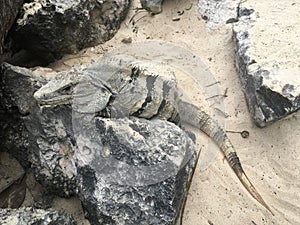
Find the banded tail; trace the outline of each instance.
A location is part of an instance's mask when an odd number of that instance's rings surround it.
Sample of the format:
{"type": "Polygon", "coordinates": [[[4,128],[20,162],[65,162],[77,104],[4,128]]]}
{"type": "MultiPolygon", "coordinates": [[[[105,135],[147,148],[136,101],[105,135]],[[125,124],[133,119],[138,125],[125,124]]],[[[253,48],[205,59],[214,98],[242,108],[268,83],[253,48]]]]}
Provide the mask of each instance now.
{"type": "Polygon", "coordinates": [[[179,101],[178,105],[180,116],[181,121],[186,123],[199,129],[213,139],[214,142],[219,146],[227,160],[230,166],[233,170],[243,185],[252,196],[255,199],[269,211],[274,215],[269,206],[265,202],[254,186],[246,175],[241,165],[240,161],[232,144],[225,132],[216,121],[212,119],[212,117],[205,112],[193,105],[187,102],[179,101]]]}

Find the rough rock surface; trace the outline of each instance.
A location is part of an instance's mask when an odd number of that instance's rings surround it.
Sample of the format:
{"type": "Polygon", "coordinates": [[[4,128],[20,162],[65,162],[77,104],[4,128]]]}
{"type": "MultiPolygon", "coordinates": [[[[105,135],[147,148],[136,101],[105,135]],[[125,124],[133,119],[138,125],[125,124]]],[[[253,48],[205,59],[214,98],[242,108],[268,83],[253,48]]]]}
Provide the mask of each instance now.
{"type": "Polygon", "coordinates": [[[0,3],[0,63],[1,63],[4,57],[3,56],[5,46],[4,45],[4,41],[10,29],[14,22],[18,12],[20,9],[24,1],[22,0],[1,0],[0,3]]]}
{"type": "Polygon", "coordinates": [[[64,213],[51,209],[46,210],[30,208],[22,208],[18,209],[0,209],[0,224],[5,225],[51,225],[55,224],[66,225],[75,225],[77,224],[71,216],[64,213]]]}
{"type": "MultiPolygon", "coordinates": [[[[1,150],[7,151],[14,155],[14,157],[18,159],[22,166],[27,167],[31,164],[29,162],[28,133],[22,117],[26,117],[34,107],[33,94],[35,90],[39,87],[39,83],[38,79],[34,80],[31,71],[20,67],[15,67],[5,63],[0,66],[0,87],[1,85],[0,94],[0,114],[1,120],[0,124],[1,128],[0,132],[1,142],[1,150]]],[[[40,82],[45,82],[41,78],[40,82]]]]}
{"type": "Polygon", "coordinates": [[[267,5],[257,1],[250,0],[240,4],[239,16],[239,20],[234,26],[234,37],[236,48],[235,52],[236,56],[236,65],[239,71],[242,84],[243,85],[250,112],[255,122],[258,126],[263,127],[298,110],[300,106],[300,81],[299,77],[300,71],[299,65],[300,57],[300,44],[299,31],[300,33],[299,21],[295,18],[300,18],[300,4],[292,0],[281,1],[267,5]],[[271,6],[272,13],[269,12],[271,6]]]}
{"type": "Polygon", "coordinates": [[[17,21],[17,25],[13,35],[15,42],[21,47],[34,53],[48,56],[49,58],[59,56],[66,53],[73,53],[83,48],[105,42],[111,38],[117,31],[120,24],[126,15],[129,7],[129,0],[107,0],[101,1],[79,0],[74,1],[64,0],[53,1],[51,0],[37,0],[25,4],[17,21]]]}
{"type": "Polygon", "coordinates": [[[237,21],[238,8],[240,1],[241,0],[199,0],[198,4],[199,12],[202,16],[203,19],[207,21],[207,27],[211,29],[215,29],[227,23],[232,23],[237,21]]]}
{"type": "Polygon", "coordinates": [[[177,126],[167,121],[155,120],[147,120],[131,117],[133,118],[115,119],[110,119],[96,118],[95,122],[96,126],[95,130],[101,137],[101,144],[96,144],[98,146],[102,146],[102,154],[92,149],[95,144],[86,141],[82,149],[86,149],[80,155],[81,162],[79,171],[81,172],[82,185],[80,189],[81,197],[84,207],[87,211],[91,224],[124,224],[131,225],[138,224],[142,225],[157,224],[175,224],[177,218],[179,217],[187,190],[187,183],[191,175],[195,160],[194,145],[191,139],[177,126]]]}
{"type": "Polygon", "coordinates": [[[0,208],[18,208],[24,201],[26,190],[25,181],[24,176],[25,178],[25,172],[21,165],[19,164],[17,160],[7,153],[3,152],[0,152],[0,208]]]}
{"type": "Polygon", "coordinates": [[[140,0],[140,2],[143,8],[155,14],[162,12],[162,4],[163,0],[140,0]]]}
{"type": "Polygon", "coordinates": [[[3,147],[17,158],[23,166],[31,166],[34,170],[37,181],[48,187],[48,190],[56,193],[62,196],[67,196],[74,193],[77,184],[75,179],[76,171],[74,164],[72,144],[72,139],[71,108],[66,105],[60,107],[48,108],[40,108],[33,97],[33,93],[45,82],[45,79],[34,75],[31,70],[10,65],[6,63],[1,66],[1,107],[3,107],[1,125],[4,128],[1,133],[3,147]]]}
{"type": "MultiPolygon", "coordinates": [[[[2,97],[3,95],[1,106],[5,109],[14,108],[18,119],[23,122],[22,127],[26,131],[29,141],[22,140],[21,146],[25,146],[27,151],[26,156],[32,165],[37,180],[51,192],[61,196],[68,196],[76,193],[80,198],[92,224],[175,224],[177,218],[179,217],[187,190],[187,183],[191,175],[195,161],[195,152],[193,140],[184,131],[174,124],[166,121],[158,120],[149,120],[133,118],[105,119],[98,116],[89,116],[72,111],[70,103],[54,106],[39,106],[33,98],[33,93],[46,81],[34,75],[31,70],[5,64],[1,68],[2,97]]],[[[19,131],[13,129],[12,140],[19,131]]]]}
{"type": "Polygon", "coordinates": [[[75,145],[72,128],[71,116],[72,110],[70,106],[65,105],[61,106],[55,107],[38,108],[31,112],[31,113],[26,119],[26,126],[29,131],[30,145],[33,151],[31,162],[34,169],[36,178],[39,182],[48,187],[48,190],[61,196],[69,196],[76,193],[77,181],[76,177],[77,173],[74,156],[75,145]]]}

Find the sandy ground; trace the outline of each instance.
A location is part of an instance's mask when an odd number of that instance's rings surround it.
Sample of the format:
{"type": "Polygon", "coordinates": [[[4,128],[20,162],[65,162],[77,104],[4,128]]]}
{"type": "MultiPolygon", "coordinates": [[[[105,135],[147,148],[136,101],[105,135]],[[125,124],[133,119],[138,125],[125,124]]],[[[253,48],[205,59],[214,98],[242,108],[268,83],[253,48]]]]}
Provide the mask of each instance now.
{"type": "MultiPolygon", "coordinates": [[[[242,138],[239,133],[228,133],[237,150],[238,154],[246,172],[267,203],[275,213],[274,217],[248,194],[226,162],[221,153],[213,153],[218,156],[209,161],[210,165],[206,170],[201,170],[201,163],[206,160],[202,158],[195,174],[185,209],[183,225],[199,225],[212,224],[217,225],[244,224],[248,225],[271,224],[300,224],[300,168],[298,163],[300,159],[300,148],[298,124],[299,113],[263,129],[257,128],[251,120],[243,94],[234,63],[234,45],[232,39],[232,28],[230,24],[213,31],[206,30],[205,21],[201,19],[197,11],[197,0],[166,0],[163,5],[163,11],[160,15],[151,16],[143,10],[134,17],[135,26],[130,22],[130,18],[137,12],[133,9],[140,4],[135,1],[132,6],[129,15],[114,38],[105,44],[86,49],[74,55],[68,55],[58,62],[51,65],[52,68],[58,71],[69,69],[73,64],[86,63],[100,56],[105,52],[126,44],[122,43],[123,38],[131,37],[133,42],[144,41],[148,39],[165,40],[190,50],[202,60],[219,83],[221,94],[227,90],[227,97],[221,97],[225,107],[225,129],[229,131],[240,131],[247,130],[250,134],[249,138],[242,138]],[[177,12],[184,10],[184,14],[179,17],[177,12]],[[177,21],[172,21],[177,17],[181,19],[177,21]]],[[[203,151],[217,151],[204,146],[211,146],[201,137],[198,151],[203,144],[203,151]]],[[[187,83],[186,90],[193,100],[197,99],[198,92],[189,88],[187,83]]],[[[204,93],[209,96],[215,93],[204,93]]]]}

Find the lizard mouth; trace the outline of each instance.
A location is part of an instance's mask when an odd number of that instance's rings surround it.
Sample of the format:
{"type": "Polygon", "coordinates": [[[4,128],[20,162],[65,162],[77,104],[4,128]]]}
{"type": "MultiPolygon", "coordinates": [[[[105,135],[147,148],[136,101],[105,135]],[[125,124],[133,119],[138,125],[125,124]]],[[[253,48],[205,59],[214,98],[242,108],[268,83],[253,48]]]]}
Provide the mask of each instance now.
{"type": "Polygon", "coordinates": [[[73,98],[73,96],[71,95],[59,95],[61,96],[57,96],[47,99],[38,99],[35,97],[37,100],[40,106],[50,106],[61,105],[70,104],[73,98]]]}
{"type": "Polygon", "coordinates": [[[62,105],[71,103],[71,102],[73,98],[71,85],[69,85],[64,87],[45,94],[44,92],[43,94],[43,87],[39,90],[35,92],[33,96],[37,101],[40,106],[49,106],[62,105]]]}

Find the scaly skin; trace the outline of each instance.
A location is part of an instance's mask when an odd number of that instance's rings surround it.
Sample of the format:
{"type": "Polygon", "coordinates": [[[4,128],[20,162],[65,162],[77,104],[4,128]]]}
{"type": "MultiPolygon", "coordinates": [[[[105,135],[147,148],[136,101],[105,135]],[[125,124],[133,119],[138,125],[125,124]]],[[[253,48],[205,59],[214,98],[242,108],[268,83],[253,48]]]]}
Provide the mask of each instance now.
{"type": "Polygon", "coordinates": [[[95,65],[85,69],[74,70],[68,74],[61,74],[37,91],[34,96],[41,105],[45,104],[50,105],[64,104],[73,99],[73,108],[83,113],[100,113],[101,116],[112,117],[114,112],[120,112],[125,116],[135,116],[150,119],[155,117],[173,122],[177,124],[181,122],[189,124],[199,129],[213,139],[215,143],[219,146],[231,167],[243,185],[252,196],[261,204],[273,214],[271,210],[268,206],[245,174],[235,150],[225,132],[215,120],[204,111],[189,103],[182,101],[179,97],[177,91],[177,85],[174,71],[165,65],[157,63],[149,63],[137,62],[128,68],[122,68],[106,65],[95,65]],[[102,98],[97,101],[95,105],[93,98],[102,98]],[[94,104],[87,104],[87,95],[89,100],[94,104]],[[70,93],[66,95],[66,87],[70,93]],[[87,91],[92,89],[95,91],[87,91]]]}
{"type": "Polygon", "coordinates": [[[243,169],[239,159],[233,146],[226,133],[219,125],[216,121],[212,119],[210,115],[193,105],[186,102],[179,101],[179,109],[183,109],[185,111],[181,113],[181,120],[199,129],[213,139],[215,143],[219,146],[227,160],[230,166],[233,170],[243,185],[252,196],[255,199],[274,215],[269,206],[265,202],[254,186],[246,175],[243,169]]]}

